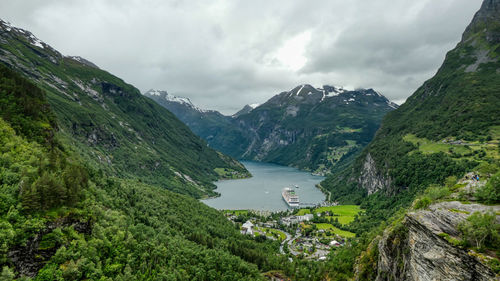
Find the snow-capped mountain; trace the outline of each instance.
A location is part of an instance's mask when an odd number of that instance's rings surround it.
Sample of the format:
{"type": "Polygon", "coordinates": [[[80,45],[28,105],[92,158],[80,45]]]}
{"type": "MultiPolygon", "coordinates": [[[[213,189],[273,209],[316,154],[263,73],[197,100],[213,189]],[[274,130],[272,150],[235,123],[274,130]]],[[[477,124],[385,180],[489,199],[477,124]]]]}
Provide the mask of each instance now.
{"type": "Polygon", "coordinates": [[[204,110],[194,105],[189,98],[176,96],[171,94],[166,91],[160,90],[156,90],[152,89],[144,93],[144,96],[151,98],[156,101],[158,102],[161,100],[164,102],[171,103],[175,103],[189,107],[200,112],[206,112],[206,110],[204,110]]]}
{"type": "Polygon", "coordinates": [[[348,90],[341,87],[326,85],[318,88],[305,84],[276,95],[264,103],[247,105],[232,116],[225,116],[216,111],[201,111],[189,99],[176,97],[164,91],[149,91],[145,95],[151,98],[168,109],[189,126],[193,132],[206,140],[210,146],[234,157],[296,166],[321,173],[327,173],[333,166],[357,153],[372,139],[384,115],[398,106],[373,89],[348,90]]]}
{"type": "Polygon", "coordinates": [[[193,104],[189,98],[179,97],[162,90],[149,90],[143,95],[155,101],[162,106],[166,108],[189,127],[196,134],[204,139],[208,139],[216,135],[220,128],[227,126],[230,124],[232,118],[228,116],[225,116],[219,112],[214,110],[205,110],[200,108],[193,104]]]}

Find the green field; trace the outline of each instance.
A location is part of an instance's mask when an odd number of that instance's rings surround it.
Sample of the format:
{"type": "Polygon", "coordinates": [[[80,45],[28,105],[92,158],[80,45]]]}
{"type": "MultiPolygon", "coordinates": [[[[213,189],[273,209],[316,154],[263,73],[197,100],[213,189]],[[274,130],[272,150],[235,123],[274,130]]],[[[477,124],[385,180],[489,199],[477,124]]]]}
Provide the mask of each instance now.
{"type": "Polygon", "coordinates": [[[486,152],[487,157],[496,158],[496,159],[500,158],[498,152],[498,135],[499,127],[493,127],[490,131],[492,136],[492,140],[482,143],[478,141],[472,141],[467,143],[467,145],[463,145],[451,144],[440,142],[431,141],[425,138],[419,138],[412,134],[408,134],[403,137],[403,140],[411,143],[417,146],[419,151],[425,154],[430,154],[442,152],[448,154],[454,153],[467,158],[470,158],[471,153],[474,153],[483,150],[486,152]]]}
{"type": "Polygon", "coordinates": [[[309,209],[300,209],[297,213],[298,216],[303,216],[301,215],[309,214],[311,213],[309,209]]]}
{"type": "Polygon", "coordinates": [[[463,146],[453,145],[449,144],[431,141],[427,139],[423,138],[419,138],[411,134],[407,134],[402,138],[406,141],[418,146],[419,151],[425,154],[429,154],[436,153],[440,152],[447,153],[451,150],[456,153],[461,154],[465,154],[470,150],[463,146]]]}
{"type": "Polygon", "coordinates": [[[329,217],[336,218],[337,218],[340,223],[343,224],[347,224],[353,221],[355,216],[356,215],[361,211],[360,207],[357,205],[339,205],[337,206],[321,207],[314,210],[315,213],[320,213],[328,211],[336,215],[337,216],[331,216],[329,217]]]}
{"type": "Polygon", "coordinates": [[[330,224],[326,223],[319,223],[315,225],[318,227],[316,228],[320,229],[329,230],[335,234],[336,234],[340,236],[348,238],[356,236],[355,235],[355,234],[351,232],[342,230],[337,228],[330,224]]]}
{"type": "MultiPolygon", "coordinates": [[[[354,219],[355,215],[357,215],[361,210],[358,205],[339,205],[337,206],[321,207],[313,210],[314,213],[322,213],[328,211],[333,214],[330,216],[325,217],[335,219],[336,217],[341,224],[347,224],[351,223],[354,219]]],[[[310,209],[301,209],[295,214],[299,216],[311,213],[310,209]]]]}
{"type": "Polygon", "coordinates": [[[286,239],[286,235],[281,231],[277,229],[271,228],[267,228],[261,227],[260,230],[266,233],[266,236],[276,237],[277,235],[277,239],[280,241],[282,241],[286,239]],[[276,234],[276,236],[272,235],[275,234],[276,234]]]}

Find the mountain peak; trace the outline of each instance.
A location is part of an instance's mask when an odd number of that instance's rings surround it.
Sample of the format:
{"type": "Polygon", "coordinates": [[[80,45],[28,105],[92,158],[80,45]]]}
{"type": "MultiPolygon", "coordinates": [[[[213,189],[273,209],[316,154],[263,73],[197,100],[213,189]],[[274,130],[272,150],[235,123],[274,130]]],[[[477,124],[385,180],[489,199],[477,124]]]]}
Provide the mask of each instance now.
{"type": "Polygon", "coordinates": [[[484,33],[486,39],[489,43],[494,44],[500,43],[500,0],[485,0],[478,11],[474,16],[471,22],[464,32],[462,38],[462,42],[468,41],[470,39],[477,33],[484,33]]]}
{"type": "Polygon", "coordinates": [[[99,69],[99,67],[93,63],[86,59],[82,57],[78,56],[66,56],[66,58],[69,58],[78,62],[85,65],[90,67],[99,69]]]}
{"type": "Polygon", "coordinates": [[[4,21],[0,19],[0,28],[8,32],[14,32],[22,34],[27,40],[30,43],[34,46],[44,49],[43,48],[48,45],[39,39],[30,32],[23,29],[12,26],[11,22],[4,21]]]}
{"type": "Polygon", "coordinates": [[[247,114],[249,113],[260,105],[259,103],[256,103],[252,104],[247,104],[240,110],[231,116],[234,118],[236,118],[242,115],[247,114]]]}
{"type": "Polygon", "coordinates": [[[313,105],[328,102],[339,104],[352,104],[353,102],[360,101],[364,103],[387,103],[388,106],[394,109],[398,107],[398,105],[390,101],[384,96],[378,92],[370,88],[368,89],[361,88],[353,90],[347,90],[342,87],[327,85],[323,85],[322,88],[318,88],[314,87],[309,84],[305,84],[297,86],[288,92],[283,92],[267,101],[272,104],[278,104],[282,105],[289,104],[306,104],[313,105]]]}
{"type": "Polygon", "coordinates": [[[189,98],[177,96],[171,94],[166,91],[150,89],[150,90],[143,94],[146,96],[151,98],[152,97],[159,97],[169,102],[177,103],[194,109],[200,112],[206,112],[206,110],[204,110],[194,105],[189,98]]]}
{"type": "Polygon", "coordinates": [[[62,57],[61,53],[56,50],[49,45],[37,38],[34,34],[29,31],[14,26],[10,23],[6,21],[0,19],[0,44],[5,44],[10,41],[14,40],[36,51],[35,53],[40,56],[44,57],[51,61],[54,64],[58,64],[62,57]]]}

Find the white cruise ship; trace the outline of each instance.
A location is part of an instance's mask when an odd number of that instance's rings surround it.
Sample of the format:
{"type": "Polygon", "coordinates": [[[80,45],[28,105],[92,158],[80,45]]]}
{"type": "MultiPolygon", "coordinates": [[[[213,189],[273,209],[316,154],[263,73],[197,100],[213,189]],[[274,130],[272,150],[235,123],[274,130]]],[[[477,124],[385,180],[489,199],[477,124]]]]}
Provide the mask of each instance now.
{"type": "Polygon", "coordinates": [[[282,196],[284,201],[291,207],[299,207],[299,197],[292,188],[286,187],[282,190],[282,196]]]}

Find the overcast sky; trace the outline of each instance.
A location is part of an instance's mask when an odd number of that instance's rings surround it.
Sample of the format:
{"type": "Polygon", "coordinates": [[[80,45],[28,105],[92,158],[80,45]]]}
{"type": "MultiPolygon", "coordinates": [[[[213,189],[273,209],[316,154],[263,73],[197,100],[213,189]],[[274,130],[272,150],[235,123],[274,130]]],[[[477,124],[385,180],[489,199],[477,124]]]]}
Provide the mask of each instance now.
{"type": "Polygon", "coordinates": [[[279,92],[289,90],[297,85],[307,83],[317,87],[327,84],[355,88],[373,88],[397,103],[402,103],[419,86],[436,72],[446,53],[458,43],[465,28],[481,5],[481,0],[294,0],[273,1],[269,0],[188,0],[10,0],[0,0],[0,17],[14,25],[31,31],[40,39],[66,55],[79,55],[134,85],[144,92],[151,88],[165,90],[173,94],[188,97],[199,107],[233,113],[248,103],[262,103],[279,92]]]}

